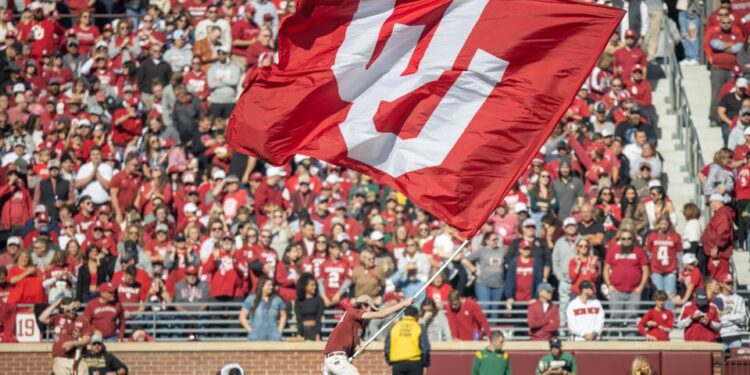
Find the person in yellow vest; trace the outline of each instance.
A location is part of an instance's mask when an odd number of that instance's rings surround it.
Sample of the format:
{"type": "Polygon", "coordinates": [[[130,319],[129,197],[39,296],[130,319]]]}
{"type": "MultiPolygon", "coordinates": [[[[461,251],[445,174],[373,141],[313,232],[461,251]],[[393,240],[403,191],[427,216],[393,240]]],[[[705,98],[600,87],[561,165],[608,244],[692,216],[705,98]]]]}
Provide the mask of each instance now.
{"type": "Polygon", "coordinates": [[[404,309],[404,317],[392,327],[386,338],[385,345],[385,360],[392,368],[392,375],[423,375],[426,369],[430,364],[430,346],[426,330],[423,330],[417,321],[419,313],[417,308],[410,305],[404,309]]]}
{"type": "Polygon", "coordinates": [[[476,352],[472,368],[471,375],[511,375],[511,367],[508,353],[503,351],[504,341],[504,336],[502,332],[496,331],[491,333],[490,341],[490,345],[485,349],[476,352]]]}

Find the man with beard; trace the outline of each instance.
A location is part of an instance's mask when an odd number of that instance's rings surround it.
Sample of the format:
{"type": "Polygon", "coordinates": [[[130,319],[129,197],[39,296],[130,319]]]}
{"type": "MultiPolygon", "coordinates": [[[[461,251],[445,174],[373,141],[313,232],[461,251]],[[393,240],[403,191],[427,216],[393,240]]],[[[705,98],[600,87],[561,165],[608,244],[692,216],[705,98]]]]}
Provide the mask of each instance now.
{"type": "Polygon", "coordinates": [[[694,300],[689,302],[683,306],[678,323],[678,327],[684,328],[684,341],[694,341],[715,342],[719,336],[721,326],[719,312],[717,306],[710,302],[705,289],[697,289],[694,300]]]}
{"type": "Polygon", "coordinates": [[[45,52],[50,53],[55,50],[58,39],[55,33],[55,26],[52,22],[48,21],[46,16],[45,16],[42,3],[35,1],[30,4],[29,8],[32,12],[33,17],[33,21],[23,27],[19,27],[19,40],[24,41],[29,41],[31,44],[31,51],[30,56],[36,60],[40,60],[45,52]]]}
{"type": "Polygon", "coordinates": [[[229,58],[229,47],[222,44],[217,50],[218,58],[209,68],[207,72],[207,77],[208,85],[211,91],[208,98],[209,106],[209,114],[215,118],[217,117],[227,119],[233,110],[236,103],[237,91],[237,86],[240,82],[242,74],[241,68],[232,62],[229,58]]]}
{"type": "Polygon", "coordinates": [[[514,240],[511,244],[505,258],[505,264],[507,269],[509,261],[519,255],[519,250],[521,243],[530,244],[531,248],[531,256],[542,261],[543,271],[543,282],[547,282],[550,274],[552,265],[550,252],[546,245],[546,241],[536,236],[536,224],[533,219],[525,219],[522,224],[522,236],[514,240]]]}
{"type": "Polygon", "coordinates": [[[727,148],[734,151],[741,145],[745,145],[745,131],[750,129],[750,98],[743,99],[743,105],[739,111],[738,117],[734,119],[735,125],[730,132],[728,137],[727,148]]]}
{"type": "MultiPolygon", "coordinates": [[[[729,123],[725,123],[725,119],[721,119],[717,109],[719,100],[718,95],[723,85],[732,78],[732,69],[737,64],[737,59],[736,55],[741,51],[744,41],[739,30],[733,29],[733,22],[729,17],[725,17],[719,20],[720,29],[707,36],[712,54],[708,59],[710,64],[711,94],[711,100],[709,117],[713,126],[721,123],[723,129],[729,123]]],[[[745,87],[748,82],[742,78],[745,87]]]]}
{"type": "MultiPolygon", "coordinates": [[[[603,274],[604,280],[609,290],[611,307],[613,311],[629,309],[629,304],[640,302],[641,294],[650,276],[649,260],[644,251],[634,244],[635,236],[630,230],[624,229],[619,232],[619,245],[615,245],[607,251],[603,274]]],[[[612,313],[612,319],[623,319],[632,318],[631,314],[619,313],[612,313]]]]}
{"type": "Polygon", "coordinates": [[[53,374],[58,375],[67,375],[75,373],[85,374],[89,371],[85,363],[77,363],[76,357],[78,348],[85,349],[86,345],[90,342],[94,329],[90,324],[88,319],[84,316],[77,316],[78,303],[68,296],[58,300],[43,311],[38,318],[40,322],[52,328],[55,335],[52,349],[53,363],[53,374]],[[51,314],[58,307],[60,312],[54,315],[51,314]]]}
{"type": "Polygon", "coordinates": [[[34,207],[40,204],[45,206],[49,215],[55,219],[59,219],[58,209],[64,205],[73,205],[75,201],[75,191],[68,181],[62,178],[60,171],[60,160],[54,159],[48,162],[47,166],[49,173],[49,177],[36,185],[34,192],[34,207]]]}

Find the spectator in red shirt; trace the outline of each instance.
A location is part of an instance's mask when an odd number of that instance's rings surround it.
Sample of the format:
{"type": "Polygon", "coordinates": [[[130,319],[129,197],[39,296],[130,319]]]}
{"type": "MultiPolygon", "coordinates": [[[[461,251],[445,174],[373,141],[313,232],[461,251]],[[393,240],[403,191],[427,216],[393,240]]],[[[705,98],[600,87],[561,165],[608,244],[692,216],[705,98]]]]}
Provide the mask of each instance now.
{"type": "MultiPolygon", "coordinates": [[[[625,310],[632,308],[631,304],[639,302],[641,298],[641,294],[649,278],[650,271],[648,258],[642,249],[634,245],[635,235],[629,229],[622,229],[619,234],[619,245],[608,249],[603,274],[605,282],[609,290],[610,298],[610,305],[612,310],[625,310]]],[[[613,319],[628,319],[631,314],[619,313],[612,313],[613,319]]]]}
{"type": "Polygon", "coordinates": [[[467,341],[478,340],[483,336],[490,337],[490,328],[487,319],[479,306],[473,299],[467,298],[461,298],[458,291],[454,290],[448,293],[448,306],[446,313],[451,331],[451,334],[454,339],[467,341]]]}
{"type": "Polygon", "coordinates": [[[529,332],[531,340],[542,341],[550,340],[558,335],[558,331],[560,324],[560,316],[559,307],[551,302],[554,289],[549,283],[541,283],[537,289],[538,299],[529,304],[527,313],[529,332]]]}
{"type": "Polygon", "coordinates": [[[669,296],[663,291],[658,291],[654,293],[655,307],[645,313],[640,320],[638,324],[638,329],[641,335],[645,337],[646,341],[670,341],[669,334],[674,326],[674,313],[670,310],[665,308],[665,303],[669,300],[669,296]]]}
{"type": "Polygon", "coordinates": [[[140,304],[141,302],[145,302],[149,291],[146,287],[136,280],[137,269],[133,264],[124,269],[123,275],[121,281],[116,285],[117,291],[117,301],[128,306],[123,306],[125,320],[126,319],[130,319],[138,313],[145,311],[145,306],[140,304]]]}
{"type": "Polygon", "coordinates": [[[709,196],[709,205],[713,214],[708,223],[702,235],[701,240],[705,254],[708,256],[707,263],[707,267],[709,275],[718,280],[722,280],[729,271],[729,261],[732,255],[734,240],[734,211],[731,207],[724,205],[724,196],[717,193],[709,196]]]}
{"type": "Polygon", "coordinates": [[[77,315],[78,303],[71,298],[65,297],[48,306],[39,316],[39,322],[51,327],[55,335],[52,348],[53,364],[53,374],[72,374],[76,370],[81,374],[88,373],[88,368],[83,360],[79,363],[75,360],[76,354],[76,348],[85,349],[94,333],[94,329],[85,317],[77,315]],[[57,309],[59,309],[59,313],[51,315],[57,309]],[[75,364],[78,363],[77,369],[75,364]]]}
{"type": "Polygon", "coordinates": [[[138,168],[139,164],[138,155],[134,153],[129,153],[125,160],[123,170],[113,176],[110,182],[110,192],[112,208],[114,209],[117,222],[122,222],[124,219],[124,213],[126,208],[134,204],[142,181],[138,168]]]}
{"type": "Polygon", "coordinates": [[[684,341],[694,341],[715,342],[719,337],[719,333],[721,326],[718,309],[714,304],[709,301],[706,291],[702,289],[698,289],[695,294],[695,299],[687,303],[681,310],[678,325],[680,328],[684,328],[684,341]]]}
{"type": "Polygon", "coordinates": [[[288,206],[287,202],[290,198],[289,192],[286,188],[284,182],[280,179],[287,174],[284,169],[280,167],[269,167],[266,171],[266,180],[262,182],[255,192],[255,197],[256,214],[265,222],[265,214],[264,209],[267,204],[272,203],[277,207],[285,210],[288,206]]]}
{"type": "Polygon", "coordinates": [[[673,301],[676,305],[680,306],[686,303],[693,298],[694,294],[698,289],[704,289],[703,277],[698,266],[698,258],[692,253],[686,253],[682,256],[683,270],[680,275],[680,280],[684,285],[684,293],[682,297],[678,296],[673,297],[673,301]]]}
{"type": "Polygon", "coordinates": [[[0,226],[11,229],[20,227],[26,224],[27,221],[32,218],[32,197],[25,185],[20,174],[16,170],[12,170],[7,173],[7,179],[6,184],[0,187],[0,226]]]}
{"type": "Polygon", "coordinates": [[[638,37],[637,32],[632,29],[627,29],[624,35],[625,45],[614,52],[614,56],[615,62],[614,62],[616,74],[619,74],[623,82],[630,82],[631,74],[635,65],[641,65],[643,67],[643,75],[647,77],[647,71],[645,67],[648,65],[645,52],[636,44],[638,37]]]}
{"type": "Polygon", "coordinates": [[[45,303],[47,300],[43,284],[43,272],[33,264],[31,254],[27,251],[22,251],[17,254],[13,267],[8,270],[8,281],[13,287],[8,298],[8,302],[12,304],[38,304],[45,303]]]}
{"type": "Polygon", "coordinates": [[[733,28],[733,22],[729,17],[725,17],[719,20],[720,30],[715,31],[707,36],[712,54],[708,59],[710,64],[711,98],[710,112],[709,116],[712,122],[716,124],[720,123],[717,113],[718,98],[718,94],[725,83],[732,78],[732,70],[737,61],[736,54],[743,48],[743,39],[739,30],[733,28]]]}
{"type": "Polygon", "coordinates": [[[107,342],[116,340],[122,341],[125,333],[125,319],[123,307],[116,300],[115,294],[117,290],[116,286],[111,283],[103,283],[99,289],[99,298],[89,301],[84,311],[83,316],[89,323],[92,328],[100,332],[107,342]]]}
{"type": "Polygon", "coordinates": [[[673,310],[672,299],[676,294],[678,257],[682,252],[682,240],[680,235],[673,229],[671,221],[667,215],[663,215],[657,221],[657,230],[650,233],[647,237],[645,243],[645,252],[651,256],[651,280],[656,290],[666,292],[669,297],[667,304],[667,309],[673,310]]]}
{"type": "Polygon", "coordinates": [[[519,244],[518,256],[512,257],[508,263],[508,267],[505,273],[506,277],[504,288],[507,309],[511,311],[514,301],[529,301],[537,298],[537,288],[542,283],[543,271],[543,261],[538,257],[531,256],[531,242],[522,240],[519,244]]]}
{"type": "Polygon", "coordinates": [[[239,268],[239,263],[234,255],[235,251],[234,244],[234,238],[228,231],[222,237],[220,242],[215,243],[211,253],[204,265],[204,273],[210,276],[210,296],[217,300],[225,302],[234,300],[243,296],[242,291],[242,281],[241,272],[239,268]]]}

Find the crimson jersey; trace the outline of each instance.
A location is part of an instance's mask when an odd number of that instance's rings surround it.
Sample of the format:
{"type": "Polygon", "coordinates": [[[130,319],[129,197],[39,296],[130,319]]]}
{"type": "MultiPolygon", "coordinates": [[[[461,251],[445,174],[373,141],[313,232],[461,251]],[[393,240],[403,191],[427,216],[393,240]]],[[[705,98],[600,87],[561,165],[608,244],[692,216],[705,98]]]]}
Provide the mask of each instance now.
{"type": "Polygon", "coordinates": [[[517,260],[516,279],[516,287],[514,299],[517,301],[528,301],[532,299],[532,293],[534,274],[534,258],[529,258],[529,260],[525,261],[519,256],[517,260]]]}
{"type": "Polygon", "coordinates": [[[694,267],[692,270],[684,270],[681,274],[682,281],[686,289],[690,284],[694,285],[693,294],[689,297],[692,298],[695,293],[696,289],[701,289],[704,287],[703,278],[699,269],[694,267]]]}
{"type": "Polygon", "coordinates": [[[329,258],[321,264],[321,276],[323,280],[324,290],[325,296],[330,298],[338,292],[345,281],[351,279],[351,269],[346,261],[342,259],[334,260],[329,258]]]}
{"type": "Polygon", "coordinates": [[[367,322],[362,318],[365,311],[364,309],[359,309],[349,308],[345,312],[329,337],[324,350],[325,355],[335,352],[345,352],[349,358],[354,352],[361,339],[361,335],[364,333],[365,327],[367,322]]]}
{"type": "Polygon", "coordinates": [[[651,269],[653,273],[666,274],[674,273],[677,269],[677,253],[682,252],[682,241],[680,235],[673,231],[668,233],[652,232],[647,236],[644,250],[651,256],[651,269]]]}
{"type": "Polygon", "coordinates": [[[304,272],[308,272],[313,274],[316,279],[319,279],[321,276],[321,266],[326,260],[325,254],[320,253],[316,253],[311,257],[305,257],[302,263],[304,272]]]}
{"type": "Polygon", "coordinates": [[[131,285],[127,285],[124,283],[120,283],[117,287],[117,296],[118,300],[123,306],[123,311],[135,311],[139,309],[138,303],[145,301],[148,295],[148,290],[142,284],[135,282],[131,285]]]}
{"type": "Polygon", "coordinates": [[[50,320],[50,326],[53,327],[54,337],[52,352],[53,357],[62,357],[73,358],[75,354],[75,349],[67,352],[63,349],[62,345],[66,342],[77,340],[84,336],[89,336],[93,334],[93,329],[85,317],[79,316],[73,320],[68,319],[61,314],[56,314],[50,320]]]}

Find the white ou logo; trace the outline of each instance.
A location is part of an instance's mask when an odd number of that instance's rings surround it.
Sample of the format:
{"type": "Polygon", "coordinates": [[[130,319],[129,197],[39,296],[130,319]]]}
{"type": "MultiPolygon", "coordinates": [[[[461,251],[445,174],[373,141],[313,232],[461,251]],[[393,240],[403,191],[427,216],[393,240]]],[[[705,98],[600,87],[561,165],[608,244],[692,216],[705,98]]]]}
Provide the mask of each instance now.
{"type": "Polygon", "coordinates": [[[441,77],[444,72],[451,69],[489,0],[455,0],[450,5],[436,29],[416,72],[403,76],[425,26],[395,25],[391,36],[376,60],[369,64],[375,50],[381,28],[393,12],[395,0],[361,0],[337,55],[332,69],[337,81],[341,99],[352,103],[347,117],[339,126],[348,150],[348,157],[374,167],[395,178],[416,170],[441,165],[505,72],[509,63],[478,48],[467,70],[462,72],[435,109],[416,138],[403,139],[392,133],[384,133],[377,130],[373,119],[381,103],[394,101],[441,77]]]}

